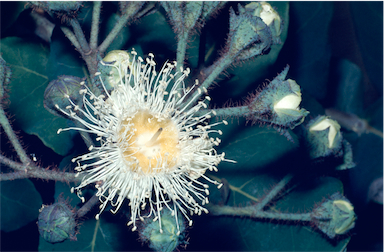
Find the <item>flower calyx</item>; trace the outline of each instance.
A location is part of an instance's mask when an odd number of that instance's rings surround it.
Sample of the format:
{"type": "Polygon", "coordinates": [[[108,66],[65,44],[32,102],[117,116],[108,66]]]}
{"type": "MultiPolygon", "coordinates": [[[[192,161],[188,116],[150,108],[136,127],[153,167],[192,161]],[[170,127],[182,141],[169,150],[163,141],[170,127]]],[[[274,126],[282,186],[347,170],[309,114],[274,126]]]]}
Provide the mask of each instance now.
{"type": "Polygon", "coordinates": [[[265,2],[251,2],[245,6],[246,11],[247,11],[251,12],[253,16],[258,17],[260,17],[266,25],[270,28],[274,44],[278,44],[281,43],[280,35],[282,30],[282,21],[280,16],[269,3],[265,2]]]}
{"type": "Polygon", "coordinates": [[[50,205],[43,205],[40,211],[38,218],[38,229],[41,236],[48,242],[52,243],[56,243],[61,242],[67,239],[76,240],[76,229],[77,223],[75,219],[76,215],[65,202],[60,201],[50,205]]]}
{"type": "Polygon", "coordinates": [[[249,120],[265,122],[284,127],[287,127],[292,129],[303,122],[306,116],[310,113],[304,109],[299,107],[302,99],[299,85],[292,79],[285,80],[289,67],[287,66],[283,71],[268,84],[265,88],[248,98],[248,106],[250,110],[249,120]]]}
{"type": "Polygon", "coordinates": [[[312,220],[316,226],[330,238],[332,239],[337,235],[341,235],[345,234],[355,226],[356,217],[353,206],[348,199],[337,192],[338,193],[333,194],[330,198],[326,200],[320,205],[313,210],[312,216],[312,220]]]}

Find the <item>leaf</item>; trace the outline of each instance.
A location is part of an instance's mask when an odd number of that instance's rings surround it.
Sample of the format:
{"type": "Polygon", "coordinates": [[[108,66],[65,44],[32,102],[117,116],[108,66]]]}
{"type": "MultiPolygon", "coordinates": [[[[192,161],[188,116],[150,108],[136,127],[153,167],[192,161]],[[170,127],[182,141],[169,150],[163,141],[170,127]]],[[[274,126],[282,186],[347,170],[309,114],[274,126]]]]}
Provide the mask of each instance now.
{"type": "Polygon", "coordinates": [[[50,53],[48,58],[47,67],[47,75],[50,82],[56,78],[61,75],[68,75],[80,77],[84,77],[84,73],[87,71],[84,65],[84,61],[82,60],[80,55],[75,49],[75,48],[65,36],[61,30],[60,27],[56,26],[53,31],[51,39],[50,48],[50,53]]]}
{"type": "MultiPolygon", "coordinates": [[[[331,242],[319,232],[309,226],[274,220],[256,220],[248,218],[221,216],[215,217],[204,215],[199,218],[195,218],[194,226],[190,233],[191,240],[188,249],[192,250],[201,250],[201,244],[204,244],[204,250],[227,251],[343,251],[350,238],[331,242]]],[[[316,203],[335,192],[342,191],[342,186],[341,182],[334,178],[328,177],[313,180],[308,184],[297,187],[277,202],[272,211],[278,210],[287,213],[309,212],[316,203]]],[[[222,173],[220,177],[225,177],[231,185],[253,197],[260,198],[278,182],[277,178],[267,174],[237,173],[222,173]]],[[[238,206],[244,206],[255,203],[248,196],[232,190],[228,203],[229,205],[238,206]]]]}
{"type": "Polygon", "coordinates": [[[328,40],[329,27],[332,19],[333,9],[333,2],[290,2],[290,25],[288,33],[289,35],[285,43],[284,49],[281,51],[279,61],[290,65],[290,78],[295,80],[299,85],[311,95],[317,99],[323,99],[326,95],[331,55],[331,49],[328,40]]]}
{"type": "Polygon", "coordinates": [[[1,50],[4,59],[9,65],[12,71],[12,76],[11,81],[8,87],[10,91],[10,101],[9,112],[15,116],[16,122],[26,133],[36,135],[42,140],[45,145],[61,155],[65,155],[72,147],[72,139],[67,136],[57,134],[57,129],[67,127],[66,120],[55,116],[49,113],[43,106],[43,97],[45,89],[48,83],[48,77],[46,73],[49,51],[42,43],[34,40],[25,40],[21,38],[13,37],[8,37],[1,40],[1,50]]]}
{"type": "Polygon", "coordinates": [[[35,188],[32,182],[28,179],[21,179],[23,180],[5,181],[1,181],[1,230],[8,232],[16,230],[22,227],[30,222],[38,218],[39,210],[42,205],[42,200],[40,195],[35,188]]]}
{"type": "Polygon", "coordinates": [[[338,84],[337,100],[336,101],[337,105],[336,106],[339,110],[344,111],[348,113],[358,114],[358,115],[362,114],[363,103],[363,99],[364,90],[362,84],[362,72],[358,66],[346,60],[342,60],[338,67],[341,76],[341,80],[338,84]]]}
{"type": "MultiPolygon", "coordinates": [[[[77,236],[77,241],[66,240],[61,243],[52,244],[47,242],[41,237],[39,243],[39,251],[111,251],[126,250],[132,247],[131,245],[136,243],[141,244],[133,239],[133,234],[131,239],[127,239],[129,230],[123,221],[118,222],[120,223],[111,222],[111,214],[107,213],[99,219],[101,220],[88,219],[83,222],[80,227],[80,232],[77,236]],[[109,218],[104,218],[107,214],[109,218]],[[127,246],[124,250],[123,246],[127,246]]],[[[138,249],[137,244],[135,249],[138,249]]]]}
{"type": "Polygon", "coordinates": [[[363,1],[359,2],[350,2],[350,9],[356,34],[356,38],[359,45],[360,52],[359,52],[364,62],[364,69],[367,73],[369,75],[370,81],[381,94],[383,90],[383,18],[383,2],[363,1]],[[365,15],[366,13],[370,13],[369,15],[365,15]]]}
{"type": "Polygon", "coordinates": [[[226,152],[226,159],[234,160],[238,164],[222,161],[219,166],[218,169],[222,171],[226,171],[235,169],[244,171],[247,170],[253,170],[262,168],[284,156],[289,155],[289,153],[297,148],[298,141],[294,135],[295,142],[295,143],[288,141],[286,137],[282,135],[276,130],[270,127],[259,127],[256,125],[242,128],[241,126],[235,127],[231,126],[229,129],[225,128],[223,130],[223,135],[227,135],[227,140],[223,141],[218,148],[218,152],[226,152]]]}

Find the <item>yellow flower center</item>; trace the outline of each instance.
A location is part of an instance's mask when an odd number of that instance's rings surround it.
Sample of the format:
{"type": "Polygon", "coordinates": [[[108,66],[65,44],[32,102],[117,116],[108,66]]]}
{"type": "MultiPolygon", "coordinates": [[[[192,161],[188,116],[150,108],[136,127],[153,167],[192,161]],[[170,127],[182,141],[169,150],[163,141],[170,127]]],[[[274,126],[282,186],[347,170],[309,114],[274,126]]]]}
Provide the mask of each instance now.
{"type": "Polygon", "coordinates": [[[173,168],[177,163],[177,159],[179,154],[178,141],[178,131],[174,123],[169,119],[164,119],[160,120],[156,118],[147,111],[139,111],[135,116],[124,121],[123,126],[120,131],[121,141],[127,141],[128,148],[122,153],[126,161],[137,163],[130,166],[131,171],[136,171],[140,170],[146,174],[163,171],[166,169],[173,168]],[[129,124],[128,133],[125,133],[129,124]]]}

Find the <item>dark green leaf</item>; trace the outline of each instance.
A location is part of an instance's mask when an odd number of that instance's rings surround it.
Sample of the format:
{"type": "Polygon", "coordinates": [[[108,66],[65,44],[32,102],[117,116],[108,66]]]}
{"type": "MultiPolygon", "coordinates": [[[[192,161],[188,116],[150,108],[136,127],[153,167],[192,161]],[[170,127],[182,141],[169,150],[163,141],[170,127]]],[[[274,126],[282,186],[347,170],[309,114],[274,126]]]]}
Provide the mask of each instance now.
{"type": "Polygon", "coordinates": [[[127,240],[122,235],[124,232],[124,228],[128,229],[124,223],[125,222],[118,223],[114,223],[104,219],[105,218],[101,218],[98,221],[94,219],[88,219],[83,222],[80,227],[80,233],[76,235],[77,241],[66,240],[61,243],[52,244],[47,242],[41,237],[39,243],[39,251],[107,251],[111,251],[120,250],[119,245],[127,240]]]}
{"type": "Polygon", "coordinates": [[[226,171],[235,169],[238,170],[252,170],[259,169],[281,158],[297,148],[298,140],[293,134],[295,143],[288,141],[286,137],[282,135],[276,130],[270,127],[258,127],[258,125],[254,125],[243,128],[239,126],[236,128],[230,129],[223,128],[223,135],[230,135],[230,139],[222,142],[218,149],[221,152],[226,152],[226,158],[238,162],[235,164],[223,161],[219,166],[219,170],[226,171]]]}
{"type": "Polygon", "coordinates": [[[369,76],[371,82],[381,94],[383,90],[383,17],[383,2],[379,1],[376,2],[372,1],[357,1],[350,3],[351,14],[350,14],[354,22],[357,40],[361,52],[361,56],[364,62],[365,70],[369,76]],[[368,15],[365,13],[371,13],[368,15]]]}
{"type": "Polygon", "coordinates": [[[290,25],[288,33],[289,34],[283,50],[281,59],[284,64],[289,64],[291,68],[289,75],[293,79],[305,90],[310,94],[317,99],[322,99],[326,94],[326,88],[328,80],[331,55],[331,49],[328,41],[329,25],[331,21],[333,12],[333,2],[316,2],[290,2],[290,25]]]}
{"type": "MultiPolygon", "coordinates": [[[[324,237],[320,232],[306,225],[301,225],[295,222],[289,223],[283,221],[271,220],[256,220],[248,218],[222,216],[216,217],[202,216],[200,219],[196,218],[194,226],[190,233],[191,237],[189,249],[194,250],[198,249],[199,244],[204,244],[204,250],[239,251],[342,251],[348,242],[350,238],[331,242],[324,237]]],[[[281,199],[280,198],[276,204],[270,211],[281,211],[285,213],[297,213],[310,212],[315,204],[322,201],[324,197],[328,197],[335,192],[342,192],[342,186],[341,182],[334,178],[326,177],[325,178],[317,179],[308,184],[296,187],[281,199]]],[[[260,198],[278,182],[276,178],[266,174],[262,175],[235,173],[221,174],[226,178],[230,184],[243,192],[241,193],[232,191],[228,203],[229,205],[238,206],[244,206],[255,203],[252,197],[260,198]]]]}
{"type": "Polygon", "coordinates": [[[72,147],[72,140],[69,136],[57,135],[57,129],[67,127],[66,120],[55,116],[49,113],[43,106],[44,92],[48,82],[48,78],[46,71],[49,53],[48,48],[44,46],[41,42],[13,37],[9,37],[1,40],[1,52],[5,61],[8,63],[12,71],[12,78],[8,87],[10,90],[10,104],[9,109],[12,115],[15,115],[16,122],[26,133],[37,135],[43,142],[47,146],[51,148],[57,153],[64,156],[72,147]]]}
{"type": "Polygon", "coordinates": [[[32,182],[28,179],[21,179],[23,180],[5,181],[1,181],[1,230],[7,232],[19,229],[20,228],[32,221],[38,217],[39,211],[42,205],[42,200],[40,194],[36,190],[32,182]]]}
{"type": "Polygon", "coordinates": [[[56,26],[53,32],[50,45],[50,53],[48,58],[47,69],[47,75],[50,81],[55,79],[61,75],[67,75],[76,76],[81,78],[85,76],[86,69],[84,61],[81,58],[80,54],[76,51],[74,46],[70,42],[61,31],[60,27],[56,26]]]}

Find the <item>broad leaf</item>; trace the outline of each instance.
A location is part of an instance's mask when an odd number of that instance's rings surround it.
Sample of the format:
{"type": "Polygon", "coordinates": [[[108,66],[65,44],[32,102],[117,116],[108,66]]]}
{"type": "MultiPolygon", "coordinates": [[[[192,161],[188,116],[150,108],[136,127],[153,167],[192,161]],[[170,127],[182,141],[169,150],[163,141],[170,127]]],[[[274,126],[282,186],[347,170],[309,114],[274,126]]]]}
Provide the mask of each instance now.
{"type": "MultiPolygon", "coordinates": [[[[321,232],[310,227],[296,222],[290,222],[275,220],[264,220],[238,217],[224,216],[215,216],[215,217],[203,215],[202,217],[195,219],[195,223],[193,228],[190,232],[191,239],[189,249],[194,250],[198,250],[204,243],[204,250],[241,251],[342,251],[350,239],[344,239],[329,241],[321,232]]],[[[312,180],[310,184],[299,186],[290,191],[283,190],[286,194],[282,199],[278,199],[276,205],[268,210],[294,214],[297,213],[310,212],[314,205],[333,193],[338,191],[342,192],[342,186],[341,182],[334,178],[328,177],[312,180]]],[[[267,174],[237,173],[228,173],[221,176],[226,178],[231,186],[236,187],[231,192],[228,202],[229,205],[236,206],[246,206],[252,204],[256,204],[254,198],[260,199],[267,192],[280,180],[267,174]]],[[[211,202],[216,200],[212,199],[211,202]]]]}
{"type": "Polygon", "coordinates": [[[52,149],[57,153],[64,156],[72,147],[72,139],[67,136],[57,134],[57,129],[67,127],[66,120],[55,116],[49,113],[43,106],[44,92],[48,82],[48,78],[46,70],[49,54],[48,48],[38,41],[25,40],[21,38],[13,37],[8,37],[1,40],[1,52],[5,61],[7,62],[12,71],[12,76],[11,81],[8,87],[10,91],[9,97],[10,101],[9,109],[11,114],[13,114],[17,124],[27,133],[36,135],[42,140],[44,144],[52,149]]]}
{"type": "Polygon", "coordinates": [[[32,182],[28,179],[21,179],[23,180],[6,181],[2,181],[0,187],[1,185],[1,230],[8,232],[11,231],[16,230],[22,227],[32,221],[38,217],[39,211],[42,205],[42,200],[40,195],[35,188],[32,182]]]}
{"type": "Polygon", "coordinates": [[[235,127],[232,123],[227,126],[223,126],[223,136],[226,136],[226,140],[222,142],[218,149],[219,152],[226,152],[226,158],[238,162],[235,164],[223,161],[219,166],[219,170],[226,171],[235,169],[244,171],[249,170],[253,170],[262,168],[270,164],[287,155],[298,147],[298,141],[295,135],[291,133],[294,138],[294,143],[288,141],[286,137],[282,135],[276,130],[268,126],[260,127],[257,125],[244,127],[240,126],[235,127]]]}

